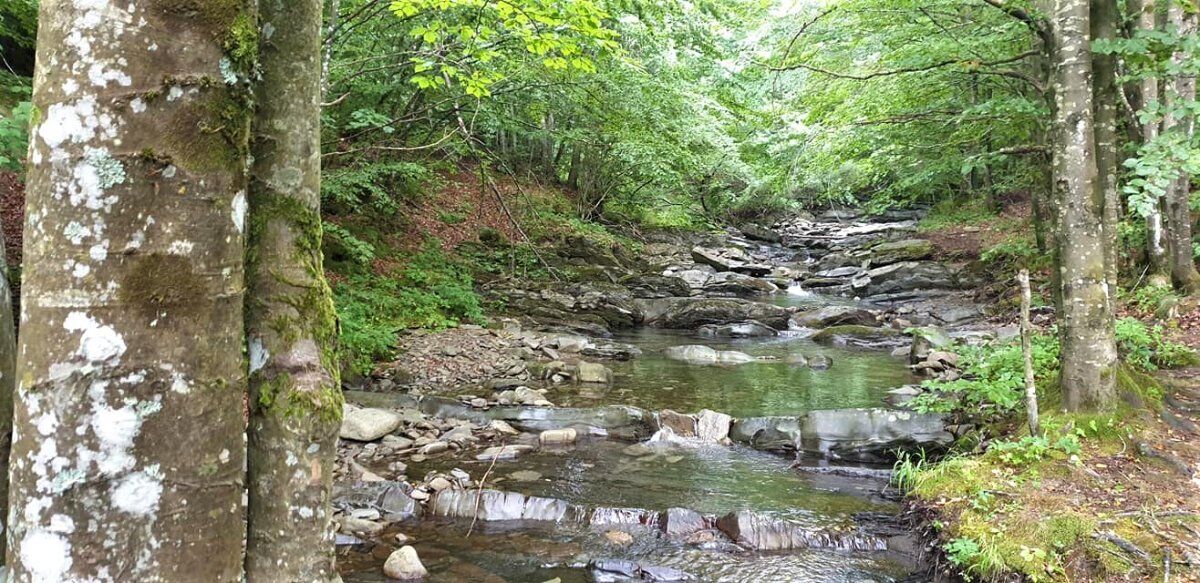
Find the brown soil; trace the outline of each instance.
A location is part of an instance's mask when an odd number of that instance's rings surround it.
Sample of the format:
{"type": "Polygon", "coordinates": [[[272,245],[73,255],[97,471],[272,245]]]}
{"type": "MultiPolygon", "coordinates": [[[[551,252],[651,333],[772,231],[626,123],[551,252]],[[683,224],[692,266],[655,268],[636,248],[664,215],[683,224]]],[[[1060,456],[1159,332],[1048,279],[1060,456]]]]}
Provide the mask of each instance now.
{"type": "Polygon", "coordinates": [[[1005,240],[1014,233],[1014,226],[1025,224],[1030,220],[1032,208],[1029,200],[1018,200],[1006,204],[999,216],[985,224],[954,226],[924,233],[920,236],[931,241],[935,249],[935,258],[941,260],[977,260],[983,251],[1005,240]]]}
{"type": "Polygon", "coordinates": [[[17,174],[10,172],[0,172],[0,228],[4,237],[5,258],[8,265],[15,266],[20,264],[22,255],[22,233],[24,221],[24,186],[17,174]]]}

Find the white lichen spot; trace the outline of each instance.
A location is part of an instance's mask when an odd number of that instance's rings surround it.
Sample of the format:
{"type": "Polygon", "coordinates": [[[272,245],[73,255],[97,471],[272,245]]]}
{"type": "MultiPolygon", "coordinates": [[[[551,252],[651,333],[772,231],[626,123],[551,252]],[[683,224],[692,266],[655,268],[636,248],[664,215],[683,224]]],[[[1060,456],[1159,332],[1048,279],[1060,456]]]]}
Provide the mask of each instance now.
{"type": "Polygon", "coordinates": [[[232,219],[239,233],[244,232],[245,220],[248,209],[247,203],[244,191],[238,191],[235,195],[232,201],[232,219]]]}
{"type": "Polygon", "coordinates": [[[87,264],[81,263],[75,263],[72,269],[72,273],[73,277],[78,278],[82,278],[86,276],[90,273],[91,268],[87,264]]]}
{"type": "Polygon", "coordinates": [[[63,325],[66,330],[72,332],[82,332],[79,347],[75,353],[89,362],[104,362],[121,356],[126,351],[126,345],[121,335],[111,326],[103,325],[83,312],[76,311],[68,314],[63,325]]]}
{"type": "Polygon", "coordinates": [[[313,510],[308,506],[297,508],[297,512],[300,517],[304,519],[310,519],[314,514],[313,510]]]}
{"type": "Polygon", "coordinates": [[[64,94],[68,96],[74,94],[78,90],[79,86],[77,82],[73,79],[67,79],[62,85],[62,90],[64,94]]]}
{"type": "Polygon", "coordinates": [[[89,148],[85,156],[86,162],[92,166],[97,175],[100,189],[107,189],[122,183],[126,180],[126,174],[123,165],[109,154],[106,148],[89,148]]]}
{"type": "Polygon", "coordinates": [[[95,132],[95,128],[98,123],[96,116],[96,100],[94,96],[85,96],[76,101],[52,104],[47,109],[44,120],[39,126],[37,134],[52,151],[67,142],[80,143],[91,139],[95,132]]]}
{"type": "Polygon", "coordinates": [[[177,167],[173,165],[169,165],[163,169],[161,175],[165,178],[169,179],[175,177],[177,171],[177,167]]]}
{"type": "Polygon", "coordinates": [[[269,360],[270,354],[263,344],[261,338],[255,337],[250,340],[248,345],[249,361],[249,373],[252,374],[263,368],[269,360]]]}
{"type": "Polygon", "coordinates": [[[162,492],[162,474],[156,464],[143,471],[130,473],[115,483],[111,491],[112,504],[118,509],[127,513],[142,516],[150,516],[157,510],[162,492]]]}
{"type": "Polygon", "coordinates": [[[90,247],[89,252],[89,257],[96,262],[102,262],[107,258],[109,241],[103,241],[90,247]]]}
{"type": "Polygon", "coordinates": [[[182,240],[175,240],[168,247],[168,253],[176,255],[185,255],[190,254],[193,250],[195,245],[192,241],[182,240]]]}
{"type": "Polygon", "coordinates": [[[130,106],[131,110],[135,113],[143,113],[146,109],[146,103],[141,97],[137,97],[130,101],[130,106]]]}
{"type": "Polygon", "coordinates": [[[67,580],[67,574],[72,564],[70,543],[61,535],[37,528],[28,531],[21,540],[19,553],[22,565],[28,570],[31,581],[39,583],[55,583],[67,580]]]}
{"type": "Polygon", "coordinates": [[[174,101],[178,99],[183,96],[183,89],[178,86],[173,86],[168,90],[167,99],[169,101],[174,101]]]}
{"type": "Polygon", "coordinates": [[[228,463],[231,454],[228,449],[223,449],[219,454],[218,458],[221,463],[228,463]]]}
{"type": "Polygon", "coordinates": [[[73,519],[69,516],[61,514],[56,514],[51,516],[49,530],[53,532],[57,532],[69,534],[74,532],[75,526],[73,519]]]}
{"type": "Polygon", "coordinates": [[[238,76],[236,72],[233,68],[232,62],[227,58],[222,58],[219,63],[219,69],[223,79],[227,85],[235,85],[238,81],[238,76]]]}
{"type": "Polygon", "coordinates": [[[57,428],[59,423],[56,415],[52,412],[47,412],[36,418],[37,419],[35,423],[38,431],[41,435],[46,436],[52,435],[57,428]]]}
{"type": "Polygon", "coordinates": [[[290,467],[298,464],[299,460],[297,456],[292,452],[290,450],[286,455],[286,465],[290,467]]]}
{"type": "Polygon", "coordinates": [[[173,372],[172,377],[171,390],[176,393],[181,394],[187,394],[191,389],[191,384],[186,379],[182,373],[177,372],[173,372]]]}

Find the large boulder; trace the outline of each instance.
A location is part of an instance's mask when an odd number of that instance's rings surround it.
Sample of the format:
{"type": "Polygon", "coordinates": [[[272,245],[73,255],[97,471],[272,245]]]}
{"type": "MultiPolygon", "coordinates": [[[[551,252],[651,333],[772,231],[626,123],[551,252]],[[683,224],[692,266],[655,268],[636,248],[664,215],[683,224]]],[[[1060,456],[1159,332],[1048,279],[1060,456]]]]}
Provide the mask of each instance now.
{"type": "Polygon", "coordinates": [[[907,329],[905,332],[911,335],[913,339],[908,354],[910,364],[916,364],[924,360],[932,350],[947,348],[953,344],[954,340],[942,330],[936,327],[921,327],[907,329]]]}
{"type": "Polygon", "coordinates": [[[929,261],[905,261],[869,270],[861,280],[856,283],[856,290],[867,296],[905,292],[917,290],[952,289],[957,287],[956,277],[951,268],[941,263],[929,261]]]}
{"type": "Polygon", "coordinates": [[[397,411],[369,408],[361,408],[345,405],[343,412],[343,419],[339,435],[343,439],[358,441],[374,441],[398,429],[405,417],[397,411]]]}
{"type": "Polygon", "coordinates": [[[732,271],[734,267],[746,264],[750,261],[749,256],[741,249],[734,247],[718,249],[696,246],[691,251],[691,257],[697,263],[711,266],[719,271],[732,271]]]}
{"type": "Polygon", "coordinates": [[[778,331],[760,322],[753,321],[719,325],[711,324],[699,327],[696,334],[701,337],[718,338],[751,338],[777,336],[778,331]]]}
{"type": "Polygon", "coordinates": [[[714,275],[701,288],[704,293],[710,295],[735,296],[744,296],[767,295],[779,292],[779,287],[768,280],[732,272],[722,272],[714,275]]]}
{"type": "Polygon", "coordinates": [[[695,329],[708,324],[727,324],[755,320],[778,330],[782,330],[788,327],[789,310],[781,306],[735,298],[670,298],[662,300],[641,300],[638,304],[644,312],[646,324],[657,327],[676,329],[695,329]]]}
{"type": "Polygon", "coordinates": [[[391,579],[405,581],[421,579],[427,576],[428,572],[419,559],[416,550],[411,546],[406,545],[392,552],[387,558],[383,567],[384,574],[391,579]]]}
{"type": "Polygon", "coordinates": [[[923,239],[903,239],[903,240],[883,242],[871,248],[869,259],[871,267],[878,267],[906,261],[917,261],[930,258],[933,254],[934,248],[931,241],[923,239]]]}
{"type": "Polygon", "coordinates": [[[732,417],[726,414],[705,409],[700,411],[697,417],[697,437],[703,441],[718,442],[723,442],[728,438],[730,429],[732,422],[732,417]]]}
{"type": "Polygon", "coordinates": [[[782,242],[782,235],[771,229],[758,224],[750,223],[739,228],[742,234],[749,239],[778,244],[782,242]]]}
{"type": "Polygon", "coordinates": [[[793,316],[792,321],[797,325],[809,328],[825,328],[837,325],[877,326],[875,314],[867,310],[856,307],[831,305],[793,316]]]}
{"type": "Polygon", "coordinates": [[[811,411],[805,415],[801,432],[801,442],[806,451],[837,459],[868,462],[888,461],[894,459],[896,450],[911,451],[923,450],[934,451],[945,448],[954,440],[940,415],[885,409],[839,409],[811,411]]]}
{"type": "Polygon", "coordinates": [[[563,325],[590,334],[605,333],[610,329],[626,329],[641,323],[642,315],[630,290],[619,284],[594,282],[536,289],[506,289],[493,292],[498,299],[503,299],[506,311],[513,315],[530,318],[541,323],[563,325]]]}

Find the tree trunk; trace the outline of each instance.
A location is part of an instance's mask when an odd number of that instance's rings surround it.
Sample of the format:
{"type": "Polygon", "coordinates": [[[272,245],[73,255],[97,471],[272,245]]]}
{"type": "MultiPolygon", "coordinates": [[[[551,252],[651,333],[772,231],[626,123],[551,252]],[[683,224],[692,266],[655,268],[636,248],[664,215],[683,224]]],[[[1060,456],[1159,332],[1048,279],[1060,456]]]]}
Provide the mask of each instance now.
{"type": "Polygon", "coordinates": [[[258,49],[250,1],[223,2],[221,10],[196,10],[169,3],[119,3],[42,0],[33,100],[37,113],[30,143],[20,345],[12,448],[8,560],[10,581],[240,581],[245,527],[244,451],[245,343],[243,312],[246,138],[251,111],[245,88],[258,49]]]}
{"type": "Polygon", "coordinates": [[[248,581],[328,581],[336,579],[330,503],[332,471],[343,402],[339,384],[336,353],[337,329],[331,295],[322,267],[320,200],[320,54],[321,0],[263,0],[260,5],[262,27],[258,108],[253,131],[247,276],[246,326],[250,359],[250,417],[248,429],[248,479],[249,503],[246,572],[248,581]]]}
{"type": "Polygon", "coordinates": [[[1055,41],[1055,126],[1054,195],[1058,220],[1057,242],[1062,303],[1060,330],[1062,334],[1061,381],[1065,405],[1068,410],[1104,409],[1113,404],[1115,396],[1115,370],[1117,356],[1114,337],[1114,322],[1110,305],[1112,291],[1107,280],[1107,238],[1103,227],[1104,203],[1096,194],[1099,186],[1092,102],[1092,65],[1089,39],[1090,9],[1088,0],[1056,0],[1052,18],[1055,41]]]}
{"type": "MultiPolygon", "coordinates": [[[[11,288],[8,279],[8,269],[3,238],[0,235],[0,472],[0,508],[8,509],[8,465],[12,442],[13,399],[16,386],[16,376],[17,336],[15,326],[11,288]]],[[[4,540],[0,537],[0,558],[4,553],[4,540]]]]}
{"type": "Polygon", "coordinates": [[[1039,413],[1032,357],[1032,328],[1030,320],[1031,302],[1030,276],[1027,269],[1022,269],[1018,274],[1018,279],[1021,295],[1020,324],[1020,331],[1023,360],[1025,395],[1028,422],[1032,436],[1040,436],[1039,413]]]}
{"type": "MultiPolygon", "coordinates": [[[[1170,285],[1170,267],[1163,216],[1164,199],[1160,196],[1156,196],[1148,206],[1146,213],[1148,271],[1147,272],[1147,284],[1154,286],[1170,285]]],[[[1128,4],[1129,12],[1137,30],[1152,31],[1157,28],[1157,23],[1154,0],[1130,0],[1128,4]]],[[[1159,98],[1159,79],[1151,77],[1139,82],[1138,88],[1140,107],[1144,109],[1158,102],[1159,98]]],[[[1161,122],[1155,115],[1155,118],[1141,124],[1141,136],[1143,144],[1150,144],[1158,138],[1161,122]]]]}
{"type": "MultiPolygon", "coordinates": [[[[1120,200],[1118,188],[1118,92],[1120,88],[1117,82],[1116,59],[1113,55],[1094,53],[1092,57],[1093,63],[1093,107],[1097,174],[1096,195],[1102,202],[1104,246],[1107,286],[1111,293],[1118,289],[1118,263],[1117,244],[1120,200]]],[[[1115,40],[1120,14],[1116,0],[1090,0],[1091,40],[1103,39],[1107,41],[1115,40]]],[[[1116,301],[1109,301],[1109,306],[1115,315],[1116,301]]]]}
{"type": "MultiPolygon", "coordinates": [[[[1200,293],[1200,275],[1197,271],[1193,257],[1192,238],[1192,228],[1189,203],[1190,195],[1190,176],[1183,172],[1167,190],[1165,203],[1168,238],[1168,248],[1172,279],[1180,290],[1188,294],[1200,293]]],[[[1166,92],[1168,97],[1168,110],[1177,109],[1195,101],[1196,91],[1196,79],[1194,75],[1181,74],[1177,76],[1166,92]]],[[[1172,2],[1169,7],[1169,19],[1175,26],[1181,37],[1195,36],[1197,30],[1197,13],[1187,11],[1177,2],[1172,2]]],[[[1184,143],[1189,143],[1194,134],[1195,116],[1190,111],[1168,116],[1163,132],[1179,132],[1184,143]]],[[[1186,54],[1176,53],[1173,58],[1177,67],[1183,68],[1186,54]]]]}
{"type": "Polygon", "coordinates": [[[575,145],[572,149],[572,155],[568,172],[567,183],[567,187],[573,190],[578,190],[580,185],[579,180],[582,162],[582,151],[583,147],[580,145],[575,145]]]}

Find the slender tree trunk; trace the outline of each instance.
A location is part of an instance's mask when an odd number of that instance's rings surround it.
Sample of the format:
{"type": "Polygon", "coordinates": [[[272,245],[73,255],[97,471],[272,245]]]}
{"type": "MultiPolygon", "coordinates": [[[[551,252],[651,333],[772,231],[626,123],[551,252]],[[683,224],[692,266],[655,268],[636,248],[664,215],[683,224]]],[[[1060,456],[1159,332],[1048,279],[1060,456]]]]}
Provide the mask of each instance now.
{"type": "Polygon", "coordinates": [[[252,144],[249,237],[246,267],[249,292],[246,310],[250,368],[250,418],[248,430],[249,523],[246,574],[249,581],[330,581],[336,579],[330,503],[333,463],[342,408],[335,347],[337,330],[331,295],[322,267],[320,200],[320,59],[321,0],[261,0],[260,7],[262,29],[258,102],[252,144]]]}
{"type": "MultiPolygon", "coordinates": [[[[1167,240],[1164,228],[1163,212],[1164,202],[1163,197],[1157,195],[1148,207],[1146,216],[1148,273],[1146,278],[1149,285],[1158,286],[1170,285],[1170,266],[1167,248],[1167,240]]],[[[1156,29],[1155,0],[1130,0],[1128,4],[1130,18],[1134,21],[1136,30],[1145,31],[1152,31],[1156,29]]],[[[1159,79],[1151,77],[1140,81],[1138,88],[1140,96],[1140,107],[1144,109],[1159,102],[1159,79]]],[[[1161,122],[1156,118],[1141,124],[1141,136],[1143,144],[1150,144],[1158,138],[1161,122]]]]}
{"type": "Polygon", "coordinates": [[[1022,269],[1017,276],[1021,293],[1021,304],[1020,331],[1024,369],[1025,398],[1026,402],[1027,414],[1031,435],[1036,436],[1040,435],[1039,418],[1039,413],[1032,357],[1032,328],[1030,320],[1031,300],[1030,278],[1028,270],[1022,269]]]}
{"type": "Polygon", "coordinates": [[[245,531],[243,245],[246,216],[245,171],[250,102],[244,88],[258,48],[250,2],[226,2],[219,11],[185,10],[173,3],[42,1],[33,99],[37,112],[31,138],[27,193],[21,327],[12,453],[8,551],[9,581],[240,581],[245,531]]]}
{"type": "Polygon", "coordinates": [[[582,161],[582,151],[583,147],[580,145],[575,145],[572,149],[572,155],[568,172],[567,183],[568,188],[575,190],[579,190],[580,184],[579,177],[580,177],[582,161]]]}
{"type": "MultiPolygon", "coordinates": [[[[1168,190],[1165,199],[1166,219],[1168,234],[1168,249],[1172,278],[1179,289],[1189,294],[1200,293],[1200,275],[1197,271],[1193,257],[1192,238],[1192,228],[1189,201],[1191,192],[1190,177],[1185,173],[1176,179],[1168,190]]],[[[1166,91],[1168,98],[1168,109],[1177,109],[1186,104],[1194,102],[1196,95],[1196,79],[1194,75],[1181,74],[1177,76],[1166,91]]],[[[1197,14],[1184,8],[1178,0],[1169,5],[1169,19],[1181,37],[1194,36],[1197,32],[1197,14]]],[[[1163,132],[1176,132],[1182,135],[1182,139],[1188,144],[1194,134],[1195,115],[1189,112],[1169,115],[1163,132]]],[[[1179,53],[1173,56],[1176,66],[1183,67],[1186,55],[1179,53]]]]}
{"type": "Polygon", "coordinates": [[[1090,9],[1088,0],[1056,0],[1052,18],[1055,41],[1055,136],[1054,187],[1059,229],[1057,240],[1062,306],[1060,325],[1062,340],[1061,384],[1067,410],[1085,410],[1106,408],[1114,403],[1116,352],[1111,301],[1113,292],[1107,280],[1108,239],[1103,228],[1104,202],[1097,194],[1099,186],[1092,101],[1092,65],[1089,39],[1090,9]]]}
{"type": "MultiPolygon", "coordinates": [[[[1118,92],[1120,88],[1117,82],[1116,59],[1113,55],[1094,53],[1092,57],[1093,63],[1093,100],[1095,143],[1097,172],[1096,195],[1102,201],[1105,271],[1108,289],[1114,293],[1118,288],[1118,274],[1117,229],[1120,204],[1118,186],[1118,92]]],[[[1120,14],[1116,0],[1090,0],[1091,40],[1103,39],[1107,41],[1115,40],[1120,14]]],[[[1108,305],[1115,315],[1116,302],[1111,300],[1108,305]]]]}
{"type": "Polygon", "coordinates": [[[340,8],[340,0],[329,0],[328,23],[323,44],[323,50],[321,72],[321,92],[322,100],[327,92],[329,87],[331,63],[332,62],[336,36],[339,24],[340,8]]]}
{"type": "MultiPolygon", "coordinates": [[[[9,456],[11,452],[12,438],[13,399],[16,388],[16,377],[17,335],[15,326],[11,288],[8,279],[8,269],[3,238],[0,235],[0,472],[0,508],[8,509],[8,494],[9,456]]],[[[4,554],[5,541],[0,537],[0,558],[4,554]]]]}

